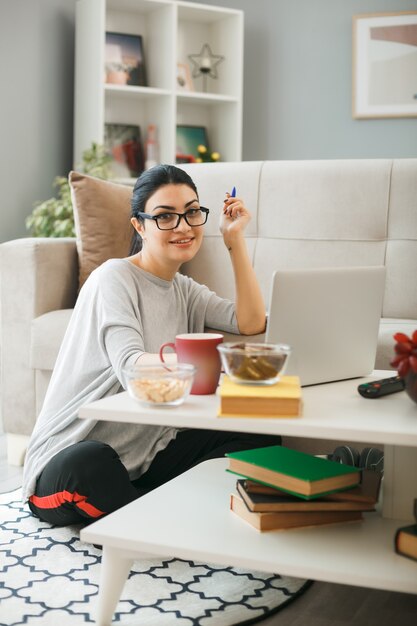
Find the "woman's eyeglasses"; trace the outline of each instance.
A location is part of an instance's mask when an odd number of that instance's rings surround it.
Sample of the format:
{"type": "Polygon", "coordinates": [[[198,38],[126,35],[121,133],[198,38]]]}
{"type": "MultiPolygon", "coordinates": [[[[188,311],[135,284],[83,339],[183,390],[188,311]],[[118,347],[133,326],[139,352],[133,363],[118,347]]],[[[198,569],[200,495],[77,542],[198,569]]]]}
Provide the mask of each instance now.
{"type": "Polygon", "coordinates": [[[205,224],[207,220],[209,212],[209,209],[204,207],[200,207],[187,210],[187,211],[181,214],[168,212],[157,215],[153,215],[143,212],[138,212],[137,215],[145,219],[150,219],[156,222],[158,229],[163,230],[171,230],[178,227],[182,218],[184,219],[189,226],[194,227],[201,226],[205,224]]]}

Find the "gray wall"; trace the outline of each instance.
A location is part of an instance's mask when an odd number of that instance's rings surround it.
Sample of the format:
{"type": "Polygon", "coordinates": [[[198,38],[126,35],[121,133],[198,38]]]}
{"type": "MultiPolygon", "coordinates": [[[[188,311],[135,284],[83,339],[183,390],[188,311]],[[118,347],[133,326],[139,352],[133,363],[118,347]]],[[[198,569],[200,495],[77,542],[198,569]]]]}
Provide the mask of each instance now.
{"type": "Polygon", "coordinates": [[[0,242],[28,235],[24,225],[25,217],[31,212],[34,202],[44,200],[54,195],[53,180],[56,175],[65,174],[70,170],[72,161],[74,24],[75,0],[0,0],[0,203],[0,242]]]}
{"type": "MultiPolygon", "coordinates": [[[[353,120],[351,114],[351,26],[353,13],[417,10],[417,0],[202,0],[203,3],[243,9],[245,13],[245,64],[243,156],[245,160],[268,159],[401,157],[417,157],[417,119],[353,120]]],[[[56,174],[66,175],[72,166],[73,67],[75,0],[0,0],[0,190],[0,242],[28,234],[23,223],[36,201],[53,196],[52,182],[56,174]]]]}
{"type": "Polygon", "coordinates": [[[289,159],[407,157],[417,157],[417,118],[354,120],[351,113],[352,31],[352,15],[357,14],[417,10],[417,0],[220,0],[192,0],[197,3],[216,5],[245,10],[244,109],[243,160],[262,159],[289,159]]]}

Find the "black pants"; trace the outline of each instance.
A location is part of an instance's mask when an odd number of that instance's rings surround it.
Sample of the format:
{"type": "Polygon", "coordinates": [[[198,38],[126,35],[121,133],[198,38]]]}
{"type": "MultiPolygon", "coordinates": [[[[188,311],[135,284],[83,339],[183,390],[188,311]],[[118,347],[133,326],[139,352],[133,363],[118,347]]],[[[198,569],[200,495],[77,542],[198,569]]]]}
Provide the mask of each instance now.
{"type": "Polygon", "coordinates": [[[89,440],[76,443],[61,451],[51,459],[42,472],[37,482],[35,494],[29,498],[29,505],[32,512],[43,521],[62,526],[71,524],[88,523],[121,507],[205,460],[222,457],[228,452],[280,444],[282,438],[274,436],[206,430],[189,429],[179,432],[166,448],[157,454],[146,472],[138,480],[131,481],[127,471],[113,448],[101,442],[89,440]]]}

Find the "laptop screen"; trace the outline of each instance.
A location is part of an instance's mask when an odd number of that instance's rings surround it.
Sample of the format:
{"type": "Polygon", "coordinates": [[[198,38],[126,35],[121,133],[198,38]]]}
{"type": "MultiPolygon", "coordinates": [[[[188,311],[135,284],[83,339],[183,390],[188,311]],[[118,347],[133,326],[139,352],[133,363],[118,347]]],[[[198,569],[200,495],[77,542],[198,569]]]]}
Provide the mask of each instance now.
{"type": "Polygon", "coordinates": [[[385,285],[385,267],[381,266],[366,267],[278,270],[274,272],[271,286],[266,341],[270,343],[288,343],[292,349],[286,373],[299,376],[302,385],[321,383],[368,375],[374,368],[385,285]]]}

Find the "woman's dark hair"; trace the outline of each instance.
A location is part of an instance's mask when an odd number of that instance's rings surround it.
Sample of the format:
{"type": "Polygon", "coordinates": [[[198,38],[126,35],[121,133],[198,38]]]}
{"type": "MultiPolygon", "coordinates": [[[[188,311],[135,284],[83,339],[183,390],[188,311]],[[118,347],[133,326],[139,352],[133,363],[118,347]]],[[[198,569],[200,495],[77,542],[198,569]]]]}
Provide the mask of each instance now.
{"type": "MultiPolygon", "coordinates": [[[[198,195],[197,189],[191,177],[183,170],[173,165],[163,164],[156,165],[142,173],[137,180],[134,187],[131,205],[131,217],[135,217],[139,221],[143,223],[144,220],[137,214],[145,211],[145,206],[148,200],[160,187],[171,184],[178,185],[187,185],[198,195]]],[[[132,238],[131,248],[129,254],[132,255],[140,251],[142,247],[142,239],[139,234],[135,231],[132,238]]]]}

